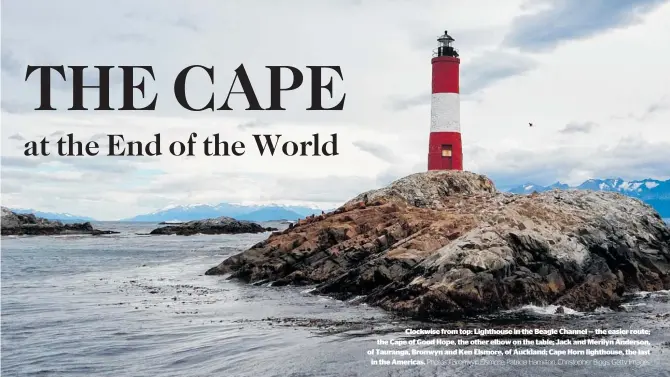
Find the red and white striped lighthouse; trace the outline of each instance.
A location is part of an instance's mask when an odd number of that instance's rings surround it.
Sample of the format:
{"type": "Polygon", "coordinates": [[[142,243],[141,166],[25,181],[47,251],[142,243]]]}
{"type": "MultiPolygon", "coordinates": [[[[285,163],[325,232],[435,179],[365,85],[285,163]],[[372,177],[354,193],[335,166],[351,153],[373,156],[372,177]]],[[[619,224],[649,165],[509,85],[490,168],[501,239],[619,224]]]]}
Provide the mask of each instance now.
{"type": "Polygon", "coordinates": [[[460,59],[458,53],[451,44],[455,40],[446,32],[438,38],[439,45],[432,58],[432,90],[431,113],[431,123],[429,143],[428,170],[463,170],[462,153],[462,146],[460,128],[459,70],[460,59]]]}

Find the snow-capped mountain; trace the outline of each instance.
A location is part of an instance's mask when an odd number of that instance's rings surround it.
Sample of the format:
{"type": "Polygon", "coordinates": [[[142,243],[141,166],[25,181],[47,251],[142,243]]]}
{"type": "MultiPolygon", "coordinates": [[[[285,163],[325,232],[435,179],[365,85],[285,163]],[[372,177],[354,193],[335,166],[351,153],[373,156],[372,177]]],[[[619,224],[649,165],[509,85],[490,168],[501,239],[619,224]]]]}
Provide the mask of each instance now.
{"type": "Polygon", "coordinates": [[[320,209],[303,206],[277,205],[273,204],[269,205],[247,205],[237,204],[221,203],[217,205],[198,204],[190,205],[170,206],[155,212],[126,219],[120,221],[139,221],[154,222],[171,221],[175,220],[184,221],[196,220],[226,216],[235,218],[239,220],[259,221],[280,220],[296,220],[300,218],[304,218],[313,214],[320,214],[322,210],[320,209]]]}
{"type": "Polygon", "coordinates": [[[515,187],[507,191],[514,193],[519,194],[531,193],[535,191],[540,192],[546,191],[554,189],[569,189],[570,187],[569,185],[558,182],[548,186],[543,186],[532,183],[527,183],[523,185],[515,187]]]}
{"type": "Polygon", "coordinates": [[[34,214],[35,216],[45,218],[50,220],[69,221],[76,222],[97,221],[90,217],[74,215],[67,213],[58,213],[38,211],[33,209],[15,208],[10,208],[10,210],[16,213],[23,214],[34,214]]]}
{"type": "Polygon", "coordinates": [[[618,192],[622,194],[637,198],[651,205],[660,213],[663,218],[670,218],[670,180],[663,181],[652,179],[629,181],[619,178],[611,179],[590,179],[575,187],[571,187],[565,184],[558,182],[549,186],[545,186],[529,183],[507,190],[510,192],[520,194],[529,194],[535,191],[539,192],[548,191],[554,189],[572,189],[604,191],[618,192]]]}

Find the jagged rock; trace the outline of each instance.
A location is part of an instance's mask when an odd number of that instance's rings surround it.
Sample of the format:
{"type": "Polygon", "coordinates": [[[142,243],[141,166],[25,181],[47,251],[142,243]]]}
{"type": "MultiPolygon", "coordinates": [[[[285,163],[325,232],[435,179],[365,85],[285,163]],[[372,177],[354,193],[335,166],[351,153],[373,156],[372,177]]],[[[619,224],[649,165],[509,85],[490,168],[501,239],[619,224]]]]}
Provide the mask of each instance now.
{"type": "Polygon", "coordinates": [[[52,235],[75,234],[88,234],[92,235],[115,234],[119,232],[94,229],[90,222],[78,223],[63,223],[59,221],[53,221],[38,217],[33,214],[18,214],[5,207],[1,207],[1,235],[52,235]]]}
{"type": "Polygon", "coordinates": [[[653,208],[638,200],[617,193],[585,191],[552,191],[526,196],[498,192],[487,177],[467,172],[451,171],[433,171],[405,177],[382,189],[363,193],[331,213],[298,221],[294,227],[273,235],[246,251],[231,257],[207,271],[208,275],[226,274],[248,282],[274,281],[278,284],[319,284],[314,292],[342,299],[362,295],[365,302],[402,314],[423,318],[456,316],[489,312],[528,304],[543,305],[553,304],[578,310],[592,310],[602,306],[617,307],[623,293],[638,290],[652,291],[670,288],[670,230],[653,208]]]}
{"type": "Polygon", "coordinates": [[[443,208],[445,198],[457,194],[468,194],[495,193],[496,189],[492,181],[485,176],[467,172],[459,172],[459,174],[445,174],[441,171],[431,171],[424,173],[414,174],[393,182],[387,187],[362,193],[343,205],[347,207],[361,202],[372,203],[380,199],[386,201],[398,202],[415,206],[437,209],[443,208]]]}
{"type": "Polygon", "coordinates": [[[212,219],[198,220],[191,221],[181,224],[162,227],[153,230],[149,234],[156,235],[170,235],[174,234],[187,236],[197,234],[229,234],[252,233],[260,233],[270,231],[276,231],[278,228],[264,227],[253,222],[237,220],[229,217],[224,216],[212,219]]]}

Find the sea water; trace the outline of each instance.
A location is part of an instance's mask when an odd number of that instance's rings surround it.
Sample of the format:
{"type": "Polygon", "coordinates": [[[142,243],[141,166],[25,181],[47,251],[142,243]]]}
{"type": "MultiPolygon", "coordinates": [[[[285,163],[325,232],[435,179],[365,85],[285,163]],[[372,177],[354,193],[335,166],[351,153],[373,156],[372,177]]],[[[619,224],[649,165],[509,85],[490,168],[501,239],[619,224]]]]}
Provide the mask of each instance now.
{"type": "MultiPolygon", "coordinates": [[[[491,316],[473,319],[457,324],[423,324],[400,320],[357,301],[343,302],[310,294],[310,287],[278,287],[241,284],[221,276],[205,276],[204,272],[226,258],[266,238],[269,234],[241,235],[152,236],[145,235],[158,224],[98,223],[96,228],[118,230],[122,234],[105,236],[2,237],[2,376],[106,376],[110,377],[175,376],[183,377],[212,376],[455,376],[660,376],[668,370],[668,347],[654,346],[647,366],[638,367],[575,363],[558,365],[527,358],[500,365],[493,364],[506,359],[497,355],[509,346],[477,347],[489,353],[469,358],[491,362],[472,365],[443,362],[433,365],[419,365],[399,357],[393,365],[372,366],[367,351],[376,348],[378,339],[412,339],[406,328],[457,328],[464,325],[486,328],[498,324],[582,328],[628,327],[649,329],[649,342],[659,346],[667,336],[668,321],[658,320],[656,315],[670,312],[668,292],[632,294],[624,312],[601,310],[595,313],[556,315],[545,307],[528,306],[491,316]]],[[[426,359],[424,350],[436,349],[434,345],[418,344],[412,359],[426,359]]],[[[605,363],[614,359],[604,356],[585,358],[605,363]]],[[[440,338],[455,340],[459,337],[449,335],[440,338]]]]}

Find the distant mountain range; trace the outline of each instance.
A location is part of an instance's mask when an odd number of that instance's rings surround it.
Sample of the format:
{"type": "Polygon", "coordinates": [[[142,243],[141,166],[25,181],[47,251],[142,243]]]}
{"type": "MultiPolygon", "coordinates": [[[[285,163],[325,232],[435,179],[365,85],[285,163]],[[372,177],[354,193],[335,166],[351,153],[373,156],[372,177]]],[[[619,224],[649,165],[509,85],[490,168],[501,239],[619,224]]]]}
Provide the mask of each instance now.
{"type": "Polygon", "coordinates": [[[69,221],[76,221],[80,222],[93,221],[97,221],[90,217],[74,215],[67,213],[58,213],[37,211],[33,209],[22,209],[10,208],[10,210],[16,213],[23,214],[35,214],[35,216],[45,218],[50,220],[69,221]]]}
{"type": "Polygon", "coordinates": [[[599,179],[591,179],[584,182],[578,186],[572,187],[566,184],[559,182],[546,186],[529,183],[513,188],[507,191],[518,194],[529,194],[535,191],[539,192],[548,191],[554,189],[562,189],[560,190],[575,189],[616,192],[639,199],[647,203],[653,207],[658,211],[662,218],[670,218],[670,180],[662,181],[652,179],[648,179],[632,181],[627,181],[619,178],[601,180],[599,179]]]}
{"type": "Polygon", "coordinates": [[[321,214],[322,210],[303,206],[265,205],[241,205],[235,204],[221,203],[217,205],[208,205],[204,204],[173,206],[148,214],[140,215],[130,218],[121,220],[121,221],[146,222],[157,222],[177,220],[182,221],[187,221],[226,216],[235,218],[239,220],[258,221],[281,220],[295,220],[309,216],[313,214],[321,214]]]}
{"type": "MultiPolygon", "coordinates": [[[[295,220],[315,214],[320,214],[322,210],[305,206],[269,205],[244,205],[224,203],[216,205],[203,204],[172,206],[150,213],[128,218],[120,221],[145,222],[186,221],[225,216],[247,221],[295,220]]],[[[590,179],[575,187],[559,182],[546,186],[530,183],[506,190],[509,192],[519,194],[529,194],[534,191],[541,192],[556,189],[566,190],[575,189],[619,192],[626,195],[640,199],[654,207],[664,219],[670,219],[670,180],[663,181],[651,179],[628,181],[616,177],[616,179],[590,179]]],[[[90,217],[74,215],[67,213],[57,213],[37,211],[32,209],[11,209],[18,213],[33,213],[37,216],[52,220],[69,221],[97,221],[90,217]]]]}

